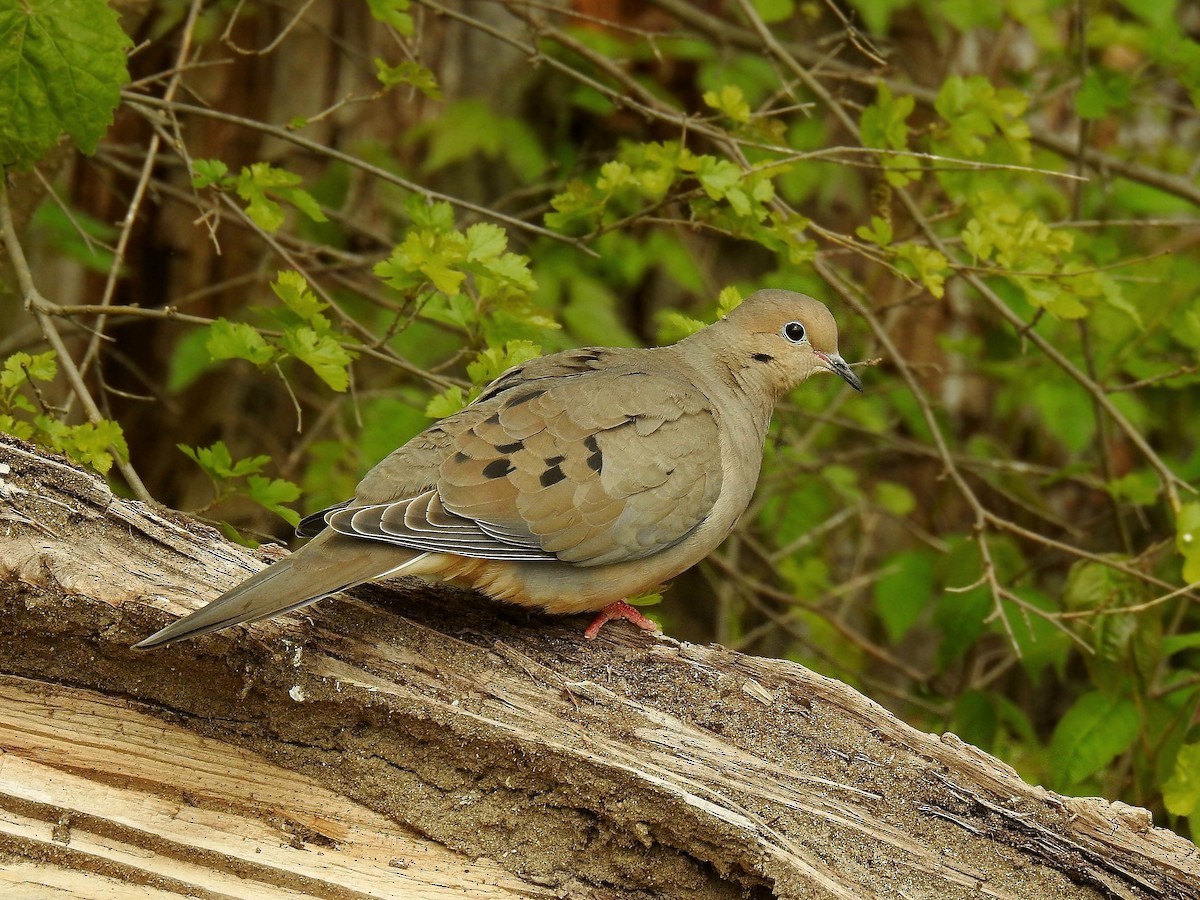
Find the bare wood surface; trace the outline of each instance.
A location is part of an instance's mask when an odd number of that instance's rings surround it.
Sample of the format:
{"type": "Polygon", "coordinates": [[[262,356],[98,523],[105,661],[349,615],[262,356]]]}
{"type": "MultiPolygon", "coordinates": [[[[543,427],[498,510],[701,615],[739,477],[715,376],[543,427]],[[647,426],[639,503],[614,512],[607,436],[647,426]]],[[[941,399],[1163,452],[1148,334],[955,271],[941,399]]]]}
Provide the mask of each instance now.
{"type": "Polygon", "coordinates": [[[1146,811],[1094,799],[1065,798],[1025,784],[1006,765],[955,739],[918,733],[851,689],[799,667],[615,628],[593,644],[579,640],[578,621],[534,616],[452,589],[403,584],[359,591],[349,600],[144,655],[128,645],[230,585],[270,557],[231,545],[209,528],[113,497],[100,481],[26,445],[0,437],[0,881],[70,896],[84,877],[91,896],[517,896],[620,897],[1195,898],[1200,869],[1195,845],[1152,825],[1146,811]]]}

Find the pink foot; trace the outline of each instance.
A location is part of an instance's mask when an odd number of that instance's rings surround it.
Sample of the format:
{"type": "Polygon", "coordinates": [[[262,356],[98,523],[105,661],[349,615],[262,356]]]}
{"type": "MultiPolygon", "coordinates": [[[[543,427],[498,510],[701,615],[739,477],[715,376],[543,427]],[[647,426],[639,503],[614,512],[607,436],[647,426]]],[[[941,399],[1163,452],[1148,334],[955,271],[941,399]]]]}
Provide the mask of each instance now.
{"type": "Polygon", "coordinates": [[[609,621],[623,619],[646,631],[657,631],[658,627],[655,623],[643,615],[634,607],[623,600],[609,604],[599,611],[596,617],[584,632],[585,639],[594,640],[604,625],[609,621]]]}

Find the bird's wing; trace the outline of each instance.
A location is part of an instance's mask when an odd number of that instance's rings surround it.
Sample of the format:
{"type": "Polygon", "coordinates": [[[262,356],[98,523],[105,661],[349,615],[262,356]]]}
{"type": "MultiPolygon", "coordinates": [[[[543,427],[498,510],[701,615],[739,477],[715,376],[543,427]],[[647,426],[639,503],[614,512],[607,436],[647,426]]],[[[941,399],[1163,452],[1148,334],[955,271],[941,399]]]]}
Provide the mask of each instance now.
{"type": "Polygon", "coordinates": [[[589,566],[641,559],[684,540],[707,516],[721,491],[722,471],[717,419],[710,400],[696,387],[671,375],[663,364],[646,356],[604,361],[580,356],[614,351],[579,351],[526,366],[518,377],[503,376],[467,409],[435,426],[373,470],[354,504],[328,514],[328,523],[338,532],[424,550],[441,550],[469,557],[560,561],[589,566]],[[435,471],[414,479],[413,468],[428,467],[431,452],[441,459],[435,471]],[[408,496],[386,489],[390,481],[408,486],[408,496]]]}

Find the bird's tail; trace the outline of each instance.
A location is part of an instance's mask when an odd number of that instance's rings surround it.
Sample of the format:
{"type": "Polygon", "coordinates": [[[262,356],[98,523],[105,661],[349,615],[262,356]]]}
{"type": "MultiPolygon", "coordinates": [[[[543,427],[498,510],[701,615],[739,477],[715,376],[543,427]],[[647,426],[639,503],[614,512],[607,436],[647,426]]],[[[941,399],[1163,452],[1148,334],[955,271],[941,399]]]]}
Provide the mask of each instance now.
{"type": "Polygon", "coordinates": [[[300,608],[359,584],[400,572],[428,555],[379,542],[346,537],[327,530],[292,555],[269,566],[206,605],[134,645],[135,649],[150,649],[236,624],[260,620],[300,608]]]}

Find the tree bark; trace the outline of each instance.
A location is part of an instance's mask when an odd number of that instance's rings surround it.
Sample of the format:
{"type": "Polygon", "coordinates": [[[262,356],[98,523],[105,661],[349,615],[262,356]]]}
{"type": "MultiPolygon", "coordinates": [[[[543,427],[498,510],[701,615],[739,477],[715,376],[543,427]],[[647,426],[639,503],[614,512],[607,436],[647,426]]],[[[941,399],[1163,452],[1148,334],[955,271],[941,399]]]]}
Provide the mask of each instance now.
{"type": "Polygon", "coordinates": [[[246,576],[280,551],[249,552],[195,521],[114,497],[98,478],[18,441],[0,436],[0,888],[5,896],[80,896],[410,897],[1185,898],[1200,897],[1200,859],[1192,843],[1153,825],[1147,811],[1094,798],[1066,798],[1022,782],[1010,767],[955,738],[918,733],[854,690],[788,662],[756,658],[610,626],[595,643],[580,640],[581,620],[530,615],[448,587],[405,582],[356,590],[344,600],[144,654],[129,645],[246,576]]]}

